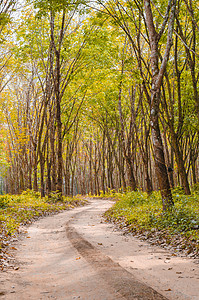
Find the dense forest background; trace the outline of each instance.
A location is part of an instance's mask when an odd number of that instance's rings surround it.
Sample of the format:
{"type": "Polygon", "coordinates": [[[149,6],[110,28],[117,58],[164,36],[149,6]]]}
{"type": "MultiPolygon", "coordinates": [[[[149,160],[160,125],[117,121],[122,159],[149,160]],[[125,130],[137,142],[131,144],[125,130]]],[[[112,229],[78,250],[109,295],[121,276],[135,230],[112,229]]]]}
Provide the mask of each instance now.
{"type": "Polygon", "coordinates": [[[190,189],[199,183],[199,145],[198,141],[199,123],[199,96],[198,92],[199,70],[199,9],[197,1],[187,0],[152,1],[148,0],[73,1],[39,0],[24,2],[0,0],[0,115],[1,129],[0,142],[1,192],[17,194],[27,189],[40,191],[42,197],[55,192],[61,195],[89,194],[94,195],[104,194],[110,190],[123,191],[140,189],[150,194],[154,190],[161,189],[163,208],[166,209],[173,204],[171,189],[180,185],[187,195],[191,193],[190,189]]]}

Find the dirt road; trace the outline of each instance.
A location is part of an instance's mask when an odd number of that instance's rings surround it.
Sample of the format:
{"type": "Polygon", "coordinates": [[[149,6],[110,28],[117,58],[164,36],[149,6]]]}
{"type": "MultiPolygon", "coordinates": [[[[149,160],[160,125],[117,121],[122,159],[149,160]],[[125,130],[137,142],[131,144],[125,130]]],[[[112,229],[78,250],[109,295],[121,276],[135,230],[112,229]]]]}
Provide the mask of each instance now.
{"type": "Polygon", "coordinates": [[[26,235],[15,245],[17,249],[15,254],[20,269],[0,273],[0,299],[32,300],[45,299],[74,299],[97,300],[132,299],[159,300],[167,299],[178,300],[199,300],[199,265],[194,260],[172,256],[169,252],[157,247],[152,246],[131,236],[123,236],[121,232],[115,231],[113,226],[102,222],[101,214],[113,204],[110,200],[91,200],[89,205],[41,219],[29,227],[26,235]]]}

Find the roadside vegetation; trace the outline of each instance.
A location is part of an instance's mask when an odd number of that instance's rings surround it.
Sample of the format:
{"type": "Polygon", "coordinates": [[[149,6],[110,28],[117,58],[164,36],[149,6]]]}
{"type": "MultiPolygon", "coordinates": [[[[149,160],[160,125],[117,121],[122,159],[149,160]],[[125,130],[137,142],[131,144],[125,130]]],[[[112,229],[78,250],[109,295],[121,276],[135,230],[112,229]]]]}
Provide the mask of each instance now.
{"type": "MultiPolygon", "coordinates": [[[[56,193],[52,194],[50,199],[49,197],[41,198],[40,193],[28,190],[19,195],[4,195],[0,196],[0,269],[2,269],[9,263],[10,255],[8,252],[10,243],[15,240],[17,235],[20,231],[20,227],[28,224],[42,216],[60,212],[77,206],[84,205],[87,201],[76,197],[63,197],[61,202],[60,199],[56,193]]],[[[15,249],[14,248],[11,244],[11,249],[15,249]]]]}
{"type": "Polygon", "coordinates": [[[198,186],[195,186],[191,195],[185,195],[180,187],[172,190],[172,193],[174,201],[174,205],[173,209],[167,212],[163,212],[161,203],[161,196],[159,192],[154,192],[149,196],[143,192],[128,192],[124,194],[111,192],[110,194],[105,196],[117,198],[118,199],[114,206],[105,213],[106,220],[113,222],[127,233],[132,233],[137,236],[147,240],[153,244],[160,245],[168,248],[172,248],[176,253],[182,251],[192,257],[199,257],[199,191],[198,186]]]}

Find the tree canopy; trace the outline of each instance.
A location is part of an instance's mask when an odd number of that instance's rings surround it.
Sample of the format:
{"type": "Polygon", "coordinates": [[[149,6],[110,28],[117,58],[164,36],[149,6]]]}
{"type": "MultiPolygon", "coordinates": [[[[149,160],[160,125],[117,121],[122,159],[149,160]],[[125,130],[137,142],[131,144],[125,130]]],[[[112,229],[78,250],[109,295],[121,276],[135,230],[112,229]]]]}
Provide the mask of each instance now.
{"type": "Polygon", "coordinates": [[[197,3],[191,0],[143,1],[130,0],[122,1],[115,0],[103,1],[34,0],[19,8],[21,17],[17,19],[15,10],[17,3],[8,0],[0,2],[0,84],[1,128],[0,140],[2,152],[0,159],[5,192],[16,194],[28,189],[33,189],[41,192],[42,197],[57,192],[61,199],[62,195],[88,194],[97,195],[111,191],[144,190],[149,194],[154,190],[161,189],[163,209],[168,211],[173,205],[171,188],[181,185],[186,194],[191,194],[191,186],[198,184],[199,172],[198,146],[199,104],[198,83],[199,79],[199,12],[197,3]]]}

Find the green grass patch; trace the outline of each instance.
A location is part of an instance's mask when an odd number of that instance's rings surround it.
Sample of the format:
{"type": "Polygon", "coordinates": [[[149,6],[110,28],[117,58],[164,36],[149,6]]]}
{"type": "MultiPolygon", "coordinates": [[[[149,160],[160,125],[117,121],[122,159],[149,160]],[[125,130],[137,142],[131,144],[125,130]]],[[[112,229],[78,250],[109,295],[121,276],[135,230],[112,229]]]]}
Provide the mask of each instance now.
{"type": "Polygon", "coordinates": [[[60,198],[54,193],[49,200],[46,196],[46,198],[41,198],[39,193],[29,190],[24,192],[20,195],[6,195],[0,196],[0,259],[1,257],[1,251],[7,244],[8,239],[17,233],[20,226],[28,224],[39,217],[45,215],[52,213],[60,212],[67,209],[72,208],[76,206],[82,205],[86,203],[86,201],[76,197],[71,198],[69,197],[63,197],[61,201],[57,200],[60,198]]]}
{"type": "Polygon", "coordinates": [[[114,206],[105,213],[105,216],[108,221],[112,221],[117,224],[122,228],[125,228],[127,232],[132,232],[141,235],[147,239],[149,239],[157,244],[161,244],[166,245],[170,244],[178,250],[185,250],[189,253],[192,253],[194,257],[199,255],[199,195],[197,191],[193,192],[191,196],[184,195],[182,189],[178,188],[172,191],[175,205],[172,211],[168,212],[162,212],[162,204],[161,197],[159,192],[153,192],[149,197],[146,193],[140,192],[129,192],[125,194],[117,193],[115,196],[118,200],[114,206]]]}

